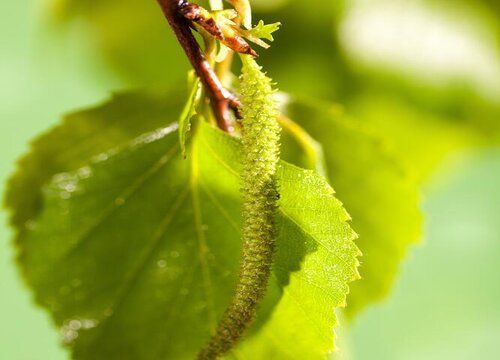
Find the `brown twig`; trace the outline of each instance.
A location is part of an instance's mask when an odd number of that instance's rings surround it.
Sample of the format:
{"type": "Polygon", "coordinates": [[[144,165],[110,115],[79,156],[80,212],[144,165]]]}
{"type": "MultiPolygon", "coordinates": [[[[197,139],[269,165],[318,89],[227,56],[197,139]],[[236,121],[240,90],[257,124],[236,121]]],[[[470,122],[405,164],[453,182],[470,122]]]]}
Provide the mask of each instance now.
{"type": "Polygon", "coordinates": [[[183,9],[191,4],[185,0],[157,0],[160,6],[171,27],[197,74],[200,78],[206,90],[210,97],[212,108],[220,128],[231,134],[234,130],[231,119],[230,110],[234,111],[235,116],[239,118],[241,105],[238,99],[229,91],[224,87],[208,62],[199,45],[191,31],[189,21],[182,15],[183,9]]]}

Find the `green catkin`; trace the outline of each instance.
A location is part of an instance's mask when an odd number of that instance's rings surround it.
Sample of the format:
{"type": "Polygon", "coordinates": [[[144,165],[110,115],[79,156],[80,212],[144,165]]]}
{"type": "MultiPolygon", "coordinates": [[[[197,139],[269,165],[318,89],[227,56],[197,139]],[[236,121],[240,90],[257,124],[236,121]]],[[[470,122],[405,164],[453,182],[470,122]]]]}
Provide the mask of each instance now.
{"type": "Polygon", "coordinates": [[[271,80],[262,72],[260,67],[251,56],[242,55],[243,66],[241,79],[242,125],[243,171],[242,175],[243,189],[243,249],[241,258],[239,279],[234,296],[222,319],[219,323],[215,333],[199,355],[197,359],[206,360],[220,358],[232,349],[244,335],[256,316],[257,307],[265,295],[272,268],[276,237],[275,214],[279,197],[276,178],[279,158],[280,128],[277,120],[278,111],[271,80]]]}

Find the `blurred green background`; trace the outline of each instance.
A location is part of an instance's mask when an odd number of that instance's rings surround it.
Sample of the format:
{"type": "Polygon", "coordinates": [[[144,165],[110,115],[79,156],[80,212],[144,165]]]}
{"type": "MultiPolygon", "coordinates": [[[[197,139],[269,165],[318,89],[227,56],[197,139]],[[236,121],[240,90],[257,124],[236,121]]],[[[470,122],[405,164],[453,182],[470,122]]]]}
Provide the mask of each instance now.
{"type": "MultiPolygon", "coordinates": [[[[385,302],[371,307],[352,323],[340,330],[342,349],[339,357],[352,360],[497,359],[500,334],[500,225],[497,219],[500,209],[500,120],[500,7],[495,0],[443,0],[436,2],[426,0],[278,1],[254,0],[255,16],[284,23],[272,49],[262,53],[261,61],[283,91],[338,102],[386,140],[387,146],[411,167],[422,187],[425,224],[422,244],[412,249],[392,294],[385,302]]],[[[112,90],[183,81],[188,64],[165,23],[155,1],[123,0],[80,1],[62,0],[29,0],[0,3],[0,141],[0,193],[4,194],[7,176],[15,170],[15,160],[28,149],[29,140],[56,123],[62,113],[103,101],[112,90]]],[[[46,313],[35,306],[14,265],[14,253],[6,213],[2,210],[0,233],[0,360],[54,360],[69,358],[60,344],[60,337],[46,313]]]]}

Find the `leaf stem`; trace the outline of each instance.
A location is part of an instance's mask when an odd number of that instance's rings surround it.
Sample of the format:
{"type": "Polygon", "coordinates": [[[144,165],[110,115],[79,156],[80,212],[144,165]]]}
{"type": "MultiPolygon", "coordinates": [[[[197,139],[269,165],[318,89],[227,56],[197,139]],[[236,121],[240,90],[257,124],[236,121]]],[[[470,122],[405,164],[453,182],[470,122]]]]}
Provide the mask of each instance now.
{"type": "Polygon", "coordinates": [[[283,115],[279,115],[278,121],[282,128],[288,132],[303,150],[307,158],[308,164],[308,168],[313,169],[320,175],[327,177],[324,161],[323,150],[320,144],[313,138],[309,134],[305,129],[289,118],[283,115]]]}
{"type": "Polygon", "coordinates": [[[234,131],[230,114],[231,109],[239,119],[240,115],[239,109],[241,105],[237,97],[224,87],[207,60],[190,29],[190,23],[182,14],[182,9],[189,5],[189,2],[185,0],[157,0],[164,14],[193,67],[200,78],[210,98],[212,108],[219,127],[226,132],[233,133],[234,131]]]}

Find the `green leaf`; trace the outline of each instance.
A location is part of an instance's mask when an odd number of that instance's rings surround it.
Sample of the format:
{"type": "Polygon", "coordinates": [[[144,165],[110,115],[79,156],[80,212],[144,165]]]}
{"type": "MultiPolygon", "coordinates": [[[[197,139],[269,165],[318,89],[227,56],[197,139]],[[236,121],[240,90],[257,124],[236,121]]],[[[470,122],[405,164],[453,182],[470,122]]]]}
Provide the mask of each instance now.
{"type": "MultiPolygon", "coordinates": [[[[125,359],[192,359],[210,335],[231,298],[239,264],[241,212],[239,142],[204,123],[200,124],[191,140],[189,162],[182,158],[174,124],[168,125],[168,116],[175,118],[182,106],[182,102],[162,95],[136,94],[119,96],[109,104],[70,116],[63,124],[36,141],[33,152],[22,161],[18,173],[11,181],[7,204],[14,210],[14,223],[18,229],[19,263],[38,303],[50,310],[65,340],[72,348],[76,359],[116,358],[125,359]]],[[[281,200],[278,222],[280,230],[273,279],[258,319],[247,340],[233,357],[292,352],[296,358],[321,359],[333,345],[334,308],[344,305],[349,282],[357,278],[358,250],[353,242],[355,235],[347,223],[349,217],[325,180],[309,171],[282,162],[279,177],[281,200]]]]}
{"type": "Polygon", "coordinates": [[[179,119],[179,139],[183,156],[186,157],[186,142],[187,134],[191,128],[191,121],[193,117],[197,114],[196,108],[201,98],[202,90],[202,85],[199,77],[197,77],[194,73],[190,73],[190,77],[195,77],[191,84],[192,88],[188,97],[187,101],[179,119]]]}
{"type": "Polygon", "coordinates": [[[263,20],[260,20],[256,26],[249,30],[248,29],[249,34],[250,34],[255,37],[265,39],[270,41],[274,41],[273,33],[279,30],[281,23],[278,22],[270,24],[265,24],[263,20]]]}
{"type": "MultiPolygon", "coordinates": [[[[347,315],[352,316],[367,305],[384,298],[390,291],[396,278],[400,265],[410,246],[419,239],[421,232],[421,216],[416,182],[404,167],[387,149],[382,141],[343,113],[339,108],[331,104],[295,100],[291,99],[284,106],[283,111],[288,117],[296,122],[316,140],[322,145],[328,176],[337,191],[337,196],[346,206],[353,218],[352,225],[354,229],[360,236],[357,244],[363,253],[360,270],[362,279],[353,284],[348,298],[347,315]]],[[[297,141],[290,136],[290,132],[285,131],[283,138],[283,153],[284,159],[311,169],[311,162],[297,141]]]]}
{"type": "Polygon", "coordinates": [[[170,91],[141,91],[115,94],[112,100],[94,109],[72,114],[65,118],[62,125],[55,128],[41,137],[34,140],[31,145],[32,149],[31,153],[22,158],[18,163],[19,171],[10,181],[5,200],[6,205],[13,211],[10,223],[20,229],[29,226],[29,221],[37,216],[43,205],[42,196],[40,189],[51,179],[54,174],[71,170],[84,166],[90,157],[95,156],[114,147],[124,145],[141,134],[163,126],[171,121],[174,114],[179,114],[182,108],[184,99],[178,95],[185,92],[184,88],[179,87],[170,91]]]}
{"type": "Polygon", "coordinates": [[[243,36],[249,40],[266,49],[270,47],[268,44],[260,39],[265,39],[270,41],[274,41],[273,33],[280,29],[281,24],[280,22],[265,25],[261,19],[255,27],[248,30],[238,28],[238,32],[243,36]]]}

